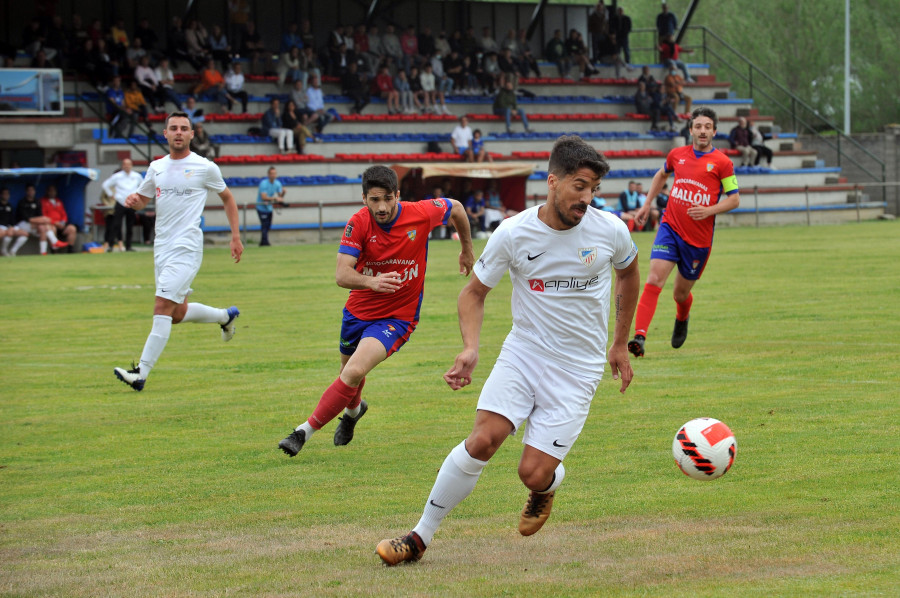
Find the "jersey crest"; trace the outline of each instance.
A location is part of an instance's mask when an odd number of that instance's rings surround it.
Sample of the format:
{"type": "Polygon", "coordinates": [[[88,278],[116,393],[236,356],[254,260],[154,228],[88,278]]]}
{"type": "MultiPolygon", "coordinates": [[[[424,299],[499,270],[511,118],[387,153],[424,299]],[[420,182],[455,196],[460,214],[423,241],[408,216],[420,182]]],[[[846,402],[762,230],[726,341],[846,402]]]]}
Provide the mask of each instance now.
{"type": "Polygon", "coordinates": [[[581,260],[584,265],[589,267],[597,257],[598,251],[596,247],[592,247],[590,248],[579,248],[578,252],[581,260]]]}
{"type": "Polygon", "coordinates": [[[416,229],[411,229],[413,230],[407,230],[406,235],[410,241],[411,241],[415,240],[416,236],[416,229]]]}

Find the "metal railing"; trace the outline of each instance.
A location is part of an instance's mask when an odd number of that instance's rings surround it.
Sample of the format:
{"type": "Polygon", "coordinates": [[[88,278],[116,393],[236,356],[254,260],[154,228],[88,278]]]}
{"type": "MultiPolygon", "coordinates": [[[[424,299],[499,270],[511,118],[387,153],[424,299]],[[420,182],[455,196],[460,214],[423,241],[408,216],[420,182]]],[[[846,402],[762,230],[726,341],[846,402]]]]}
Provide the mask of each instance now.
{"type": "MultiPolygon", "coordinates": [[[[866,177],[877,183],[885,183],[887,179],[887,167],[885,162],[851,137],[842,132],[841,128],[779,82],[706,26],[690,26],[688,31],[701,33],[700,43],[687,47],[699,55],[699,61],[710,65],[710,71],[721,80],[733,80],[732,89],[741,97],[746,97],[754,100],[754,104],[761,112],[773,114],[776,123],[789,123],[793,132],[812,135],[821,143],[834,151],[836,166],[841,167],[845,164],[852,164],[866,177]]],[[[631,33],[636,42],[631,49],[633,61],[653,64],[659,62],[655,29],[636,29],[631,33]]],[[[882,199],[886,200],[886,187],[882,187],[882,199]]]]}

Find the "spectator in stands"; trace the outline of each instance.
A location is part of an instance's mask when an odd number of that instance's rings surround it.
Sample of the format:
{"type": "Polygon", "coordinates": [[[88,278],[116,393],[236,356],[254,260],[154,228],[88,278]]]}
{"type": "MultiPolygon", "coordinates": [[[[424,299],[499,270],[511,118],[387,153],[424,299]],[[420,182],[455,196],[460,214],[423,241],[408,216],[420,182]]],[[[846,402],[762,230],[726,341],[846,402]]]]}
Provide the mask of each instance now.
{"type": "Polygon", "coordinates": [[[474,27],[470,26],[466,28],[460,43],[461,47],[460,52],[463,56],[468,56],[472,58],[474,62],[478,62],[476,54],[477,55],[480,47],[478,39],[476,37],[474,27]]]}
{"type": "Polygon", "coordinates": [[[166,53],[175,68],[178,68],[179,61],[184,60],[188,60],[188,53],[186,37],[181,18],[177,15],[172,17],[170,26],[167,32],[167,48],[166,53]]]}
{"type": "Polygon", "coordinates": [[[418,67],[411,67],[409,74],[409,81],[410,89],[414,99],[414,103],[418,109],[422,114],[426,114],[427,109],[425,105],[425,93],[422,87],[420,73],[418,67]]]}
{"type": "Polygon", "coordinates": [[[178,96],[175,92],[174,87],[174,75],[169,65],[169,59],[163,56],[160,60],[154,72],[159,83],[162,88],[162,92],[167,100],[174,104],[178,108],[182,107],[178,96]]]}
{"type": "Polygon", "coordinates": [[[466,95],[479,95],[483,94],[481,82],[483,79],[483,72],[480,64],[476,57],[464,55],[462,61],[464,84],[463,88],[460,92],[466,95]]]}
{"type": "Polygon", "coordinates": [[[124,19],[119,18],[110,28],[109,34],[110,46],[110,50],[120,62],[125,59],[127,50],[130,44],[128,34],[125,28],[125,24],[124,19]]]}
{"type": "Polygon", "coordinates": [[[531,133],[528,123],[526,113],[517,105],[516,94],[511,81],[506,81],[498,93],[494,100],[493,107],[493,114],[505,117],[506,133],[511,133],[511,118],[516,115],[521,119],[526,133],[531,133]]]}
{"type": "Polygon", "coordinates": [[[142,42],[139,38],[135,38],[130,44],[126,51],[124,63],[130,68],[133,69],[137,67],[140,63],[140,59],[148,55],[142,46],[142,42]]]}
{"type": "Polygon", "coordinates": [[[152,57],[156,57],[158,52],[157,46],[159,38],[155,31],[151,26],[148,18],[142,17],[139,22],[134,35],[135,40],[140,39],[142,48],[152,57]]]}
{"type": "Polygon", "coordinates": [[[565,41],[563,39],[561,29],[556,29],[551,40],[547,43],[544,54],[545,59],[557,65],[559,76],[567,78],[572,64],[566,49],[565,41]]]}
{"type": "Polygon", "coordinates": [[[241,62],[233,62],[224,77],[228,111],[232,111],[235,100],[240,100],[242,108],[242,114],[247,112],[249,97],[248,92],[244,89],[245,79],[241,62]]]}
{"type": "Polygon", "coordinates": [[[303,48],[311,48],[315,49],[317,46],[315,36],[312,31],[311,21],[308,17],[301,20],[301,39],[303,43],[303,48]]]}
{"type": "Polygon", "coordinates": [[[666,98],[663,94],[662,88],[657,82],[653,81],[647,87],[651,100],[651,112],[658,111],[660,117],[666,118],[668,122],[668,131],[676,131],[675,122],[678,118],[675,108],[666,98]]]}
{"type": "Polygon", "coordinates": [[[261,127],[263,134],[272,137],[279,149],[283,153],[289,153],[294,144],[293,131],[284,127],[281,112],[280,99],[273,97],[270,101],[270,108],[262,115],[261,127]]]}
{"type": "Polygon", "coordinates": [[[417,43],[418,54],[426,59],[426,60],[435,54],[436,50],[436,41],[431,28],[426,25],[418,36],[418,45],[417,43]]]}
{"type": "Polygon", "coordinates": [[[646,85],[643,81],[638,81],[638,89],[634,96],[635,113],[650,116],[651,120],[651,130],[657,130],[658,126],[659,112],[659,106],[653,102],[653,99],[647,90],[646,85]]]}
{"type": "Polygon", "coordinates": [[[571,29],[569,35],[566,41],[566,52],[571,59],[579,68],[582,74],[582,78],[587,78],[599,73],[593,66],[588,56],[588,53],[580,34],[576,29],[571,29]]]}
{"type": "Polygon", "coordinates": [[[500,86],[502,73],[498,61],[498,55],[495,51],[484,54],[481,72],[481,83],[482,87],[489,94],[493,95],[496,89],[500,86]]]}
{"type": "Polygon", "coordinates": [[[124,101],[125,107],[149,128],[149,106],[138,85],[136,80],[132,80],[128,87],[124,92],[124,101]]]}
{"type": "Polygon", "coordinates": [[[648,92],[652,90],[653,87],[659,85],[651,73],[648,65],[643,65],[641,74],[636,81],[639,83],[644,83],[646,88],[648,92]]]}
{"type": "Polygon", "coordinates": [[[474,162],[475,159],[472,145],[473,137],[473,132],[466,116],[462,116],[456,126],[451,133],[451,139],[456,153],[465,158],[466,162],[474,162]]]}
{"type": "MultiPolygon", "coordinates": [[[[82,17],[77,13],[71,15],[66,33],[70,50],[82,48],[85,40],[90,39],[86,28],[84,27],[82,17]]],[[[147,47],[146,40],[145,41],[145,47],[147,47]]]]}
{"type": "MultiPolygon", "coordinates": [[[[306,107],[309,112],[309,124],[313,125],[317,134],[321,134],[327,124],[331,122],[333,118],[331,114],[325,109],[323,92],[320,86],[320,78],[314,75],[310,80],[310,86],[306,89],[307,101],[306,107]]],[[[321,141],[318,137],[316,140],[321,141]]]]}
{"type": "Polygon", "coordinates": [[[630,65],[631,59],[629,37],[632,30],[632,21],[630,17],[624,14],[624,10],[621,6],[616,8],[616,11],[611,22],[611,31],[616,37],[617,53],[623,56],[625,64],[630,65]]]}
{"type": "Polygon", "coordinates": [[[474,157],[474,161],[479,162],[492,162],[493,160],[484,145],[484,140],[480,129],[476,129],[473,131],[472,146],[472,152],[474,157]]]}
{"type": "Polygon", "coordinates": [[[498,44],[494,39],[491,33],[491,28],[488,26],[484,26],[482,30],[482,37],[478,40],[478,45],[481,51],[485,55],[492,53],[499,54],[500,48],[498,44]]]}
{"type": "Polygon", "coordinates": [[[632,230],[633,224],[630,222],[634,220],[635,214],[641,206],[638,195],[636,182],[632,180],[628,182],[627,189],[622,191],[619,196],[619,217],[629,225],[629,230],[632,230]]]}
{"type": "Polygon", "coordinates": [[[121,169],[116,172],[102,183],[102,189],[109,196],[115,199],[114,210],[111,227],[112,233],[106,236],[109,244],[103,247],[107,250],[114,246],[118,247],[119,251],[131,250],[133,231],[135,220],[135,209],[126,207],[125,200],[130,194],[135,193],[143,180],[142,176],[133,170],[133,161],[127,158],[121,161],[121,169]],[[124,219],[125,225],[125,245],[122,244],[122,223],[124,219]]]}
{"type": "Polygon", "coordinates": [[[199,97],[203,94],[208,92],[221,107],[223,112],[227,112],[229,104],[229,100],[227,92],[225,88],[225,80],[221,72],[216,69],[214,59],[208,57],[205,68],[201,71],[199,83],[194,87],[192,92],[194,96],[199,97]]]}
{"type": "MultiPolygon", "coordinates": [[[[39,247],[41,255],[46,255],[48,251],[48,242],[55,248],[65,248],[65,244],[59,241],[55,234],[50,218],[43,215],[41,204],[37,199],[34,185],[29,183],[25,187],[25,194],[16,207],[16,228],[39,238],[39,247]]],[[[27,238],[22,236],[12,248],[12,253],[15,254],[27,238]]]]}
{"type": "MultiPolygon", "coordinates": [[[[659,220],[660,213],[655,207],[651,206],[648,220],[640,230],[645,231],[654,231],[659,220]]],[[[647,196],[643,189],[642,182],[636,182],[636,191],[638,195],[638,200],[642,207],[647,200],[647,196]]]]}
{"type": "Polygon", "coordinates": [[[190,143],[190,147],[191,151],[209,160],[215,160],[217,156],[217,147],[213,144],[210,136],[201,123],[196,123],[194,126],[194,136],[190,143]]]}
{"type": "Polygon", "coordinates": [[[329,62],[329,67],[333,66],[334,59],[341,45],[347,46],[348,41],[352,42],[352,36],[344,36],[345,27],[341,24],[339,24],[331,31],[327,44],[327,50],[329,62]]]}
{"type": "Polygon", "coordinates": [[[536,77],[542,77],[538,63],[531,50],[530,44],[527,37],[527,29],[520,29],[518,33],[518,41],[516,57],[522,66],[522,74],[526,77],[533,71],[536,77]]]}
{"type": "Polygon", "coordinates": [[[588,31],[591,35],[592,51],[592,55],[593,61],[601,61],[602,54],[601,49],[604,45],[608,43],[608,38],[610,31],[610,13],[602,0],[596,3],[596,5],[589,15],[588,20],[588,31]]]}
{"type": "Polygon", "coordinates": [[[409,25],[404,33],[400,36],[401,49],[403,54],[401,63],[401,67],[407,71],[408,75],[412,78],[411,70],[413,66],[418,67],[420,63],[419,46],[418,38],[413,25],[409,25]]]}
{"type": "Polygon", "coordinates": [[[430,65],[435,78],[436,95],[435,114],[441,114],[450,115],[451,113],[446,105],[446,95],[452,91],[453,85],[453,80],[445,73],[443,65],[443,59],[440,53],[435,53],[430,59],[430,65]],[[441,103],[439,109],[437,102],[441,103]]]}
{"type": "Polygon", "coordinates": [[[162,112],[166,97],[164,90],[158,79],[155,71],[150,65],[150,57],[145,55],[141,59],[134,71],[134,80],[138,85],[145,97],[149,100],[154,112],[162,112]]]}
{"type": "Polygon", "coordinates": [[[105,42],[101,39],[95,42],[92,38],[85,40],[79,62],[83,70],[87,75],[90,82],[98,88],[101,92],[105,92],[111,79],[117,74],[117,65],[113,63],[108,55],[105,51],[105,42]]]}
{"type": "Polygon", "coordinates": [[[509,29],[505,37],[500,43],[500,48],[501,54],[506,49],[510,49],[514,57],[517,56],[519,51],[519,45],[515,29],[509,29]]]}
{"type": "Polygon", "coordinates": [[[102,21],[98,18],[96,18],[91,21],[91,24],[88,28],[88,35],[95,43],[100,40],[105,38],[103,30],[102,21]]]}
{"type": "Polygon", "coordinates": [[[453,82],[449,89],[457,89],[461,93],[466,94],[468,88],[464,62],[457,50],[451,49],[448,54],[441,53],[443,60],[443,69],[445,74],[453,82]]]}
{"type": "Polygon", "coordinates": [[[345,44],[341,44],[332,56],[331,65],[331,76],[342,77],[346,74],[350,64],[357,64],[357,58],[354,52],[345,44]]]}
{"type": "Polygon", "coordinates": [[[231,61],[231,56],[232,52],[231,45],[222,27],[217,24],[212,26],[208,41],[209,48],[212,58],[219,61],[222,70],[225,71],[231,61]]]}
{"type": "Polygon", "coordinates": [[[678,114],[678,104],[683,100],[685,104],[684,113],[691,113],[692,97],[685,94],[683,90],[684,80],[673,67],[665,78],[663,84],[665,92],[665,100],[676,114],[678,114]]]}
{"type": "Polygon", "coordinates": [[[741,166],[752,166],[757,159],[758,155],[758,151],[752,147],[752,133],[749,128],[747,119],[739,116],[738,123],[731,131],[729,135],[729,141],[732,148],[739,151],[741,158],[741,166]]]}
{"type": "Polygon", "coordinates": [[[411,88],[410,82],[405,71],[399,69],[394,79],[394,87],[399,95],[400,106],[403,114],[415,114],[421,107],[411,88]]]}
{"type": "Polygon", "coordinates": [[[183,104],[180,106],[181,110],[187,114],[192,123],[200,123],[205,121],[204,110],[196,106],[196,99],[192,96],[188,96],[183,104]]]}
{"type": "Polygon", "coordinates": [[[38,51],[42,49],[46,40],[46,34],[40,20],[36,16],[29,21],[24,29],[22,35],[22,47],[27,54],[36,55],[38,51]]]}
{"type": "Polygon", "coordinates": [[[189,20],[184,32],[185,42],[187,51],[188,59],[195,68],[199,70],[206,64],[210,57],[209,48],[209,36],[205,26],[197,19],[193,18],[189,20]]]}
{"type": "Polygon", "coordinates": [[[258,195],[256,203],[256,209],[260,220],[261,230],[260,246],[270,246],[268,235],[272,224],[273,214],[273,205],[281,202],[286,193],[281,182],[277,177],[277,169],[273,166],[268,169],[267,174],[267,178],[261,181],[258,188],[258,195]]]}
{"type": "Polygon", "coordinates": [[[229,36],[233,43],[234,47],[241,48],[243,43],[243,38],[251,21],[251,11],[250,0],[228,0],[228,12],[229,36]]]}
{"type": "Polygon", "coordinates": [[[46,190],[46,197],[42,198],[41,203],[41,209],[44,216],[48,218],[51,229],[59,239],[59,243],[54,248],[64,248],[70,253],[72,252],[76,241],[77,233],[77,227],[70,221],[62,201],[58,197],[58,192],[55,185],[49,184],[46,190]]]}
{"type": "Polygon", "coordinates": [[[382,35],[381,40],[384,55],[393,57],[397,64],[402,66],[404,53],[401,45],[400,38],[396,35],[394,25],[388,24],[385,29],[385,33],[382,35]]]}
{"type": "Polygon", "coordinates": [[[250,59],[250,73],[259,73],[261,69],[265,69],[268,63],[264,44],[260,35],[256,29],[255,23],[251,20],[246,23],[244,32],[241,39],[240,52],[241,56],[250,59]]]}
{"type": "Polygon", "coordinates": [[[300,69],[300,61],[301,49],[295,46],[289,50],[281,54],[279,58],[277,72],[277,80],[279,88],[288,80],[292,81],[301,80],[300,69]]]}
{"type": "Polygon", "coordinates": [[[420,73],[418,78],[421,88],[424,106],[423,113],[439,113],[435,104],[437,92],[434,73],[432,64],[429,62],[424,65],[424,70],[420,73]]]}
{"type": "Polygon", "coordinates": [[[70,51],[72,47],[66,30],[63,24],[63,20],[61,15],[55,14],[52,18],[49,26],[46,31],[46,37],[44,45],[45,50],[55,51],[55,56],[51,59],[48,55],[47,60],[61,67],[68,66],[66,62],[70,56],[70,51]]]}
{"type": "Polygon", "coordinates": [[[604,64],[613,64],[616,78],[621,77],[621,69],[624,67],[631,71],[631,67],[625,64],[620,54],[620,49],[617,41],[616,34],[611,32],[605,38],[600,47],[600,61],[604,64]]]}
{"type": "Polygon", "coordinates": [[[121,86],[121,77],[115,76],[112,80],[109,87],[106,92],[106,105],[107,115],[110,120],[110,128],[111,134],[115,137],[123,137],[122,125],[127,125],[127,133],[124,137],[129,138],[133,135],[137,120],[137,114],[126,106],[125,101],[125,93],[121,86]]]}
{"type": "Polygon", "coordinates": [[[318,57],[313,46],[306,46],[301,50],[300,61],[300,79],[304,88],[308,86],[308,80],[310,76],[321,77],[322,72],[318,57]]]}
{"type": "Polygon", "coordinates": [[[44,49],[40,49],[37,53],[32,59],[30,63],[30,68],[43,69],[52,68],[53,66],[47,58],[46,53],[44,49]]]}
{"type": "Polygon", "coordinates": [[[678,28],[678,24],[677,19],[674,14],[669,11],[667,3],[662,1],[661,13],[658,14],[656,18],[656,28],[658,35],[661,40],[669,36],[674,36],[678,28]]]}
{"type": "Polygon", "coordinates": [[[389,115],[399,114],[401,112],[399,91],[395,87],[388,66],[385,65],[380,67],[379,72],[375,79],[375,84],[378,90],[379,97],[386,102],[389,115]]]}
{"type": "Polygon", "coordinates": [[[468,195],[464,198],[464,207],[469,220],[471,230],[477,232],[483,232],[486,230],[485,223],[485,215],[486,207],[483,190],[477,189],[472,194],[468,195]]]}
{"type": "Polygon", "coordinates": [[[16,211],[10,202],[10,190],[6,187],[0,187],[0,239],[2,239],[2,245],[0,245],[0,255],[7,257],[15,256],[18,250],[27,240],[28,232],[17,227],[16,211]],[[9,250],[13,239],[16,239],[16,244],[9,250]]]}
{"type": "Polygon", "coordinates": [[[773,158],[773,151],[769,148],[765,146],[765,141],[766,137],[753,122],[748,120],[747,124],[751,134],[751,141],[753,149],[757,151],[757,156],[754,165],[759,166],[762,157],[766,159],[768,169],[775,170],[772,164],[773,158]]]}
{"type": "Polygon", "coordinates": [[[497,63],[501,73],[501,78],[503,82],[507,81],[511,81],[515,89],[518,85],[518,80],[519,72],[512,56],[512,50],[509,48],[504,48],[501,53],[497,58],[497,63]]]}
{"type": "Polygon", "coordinates": [[[381,62],[387,55],[378,27],[375,25],[371,25],[368,30],[367,37],[368,50],[373,59],[373,64],[380,64],[381,62]]]}
{"type": "Polygon", "coordinates": [[[694,81],[690,76],[686,64],[679,59],[681,53],[692,53],[693,50],[683,48],[674,41],[674,36],[670,35],[663,39],[659,46],[660,54],[660,59],[664,66],[669,69],[679,68],[683,74],[684,79],[689,83],[694,81]]]}
{"type": "Polygon", "coordinates": [[[354,103],[350,110],[350,114],[360,114],[365,107],[370,103],[369,85],[364,74],[359,72],[357,63],[354,61],[349,64],[347,70],[341,78],[341,83],[342,93],[350,98],[354,103]]]}
{"type": "Polygon", "coordinates": [[[308,138],[313,138],[313,134],[307,127],[303,121],[303,117],[297,110],[296,104],[292,100],[288,100],[285,104],[284,110],[282,113],[282,123],[284,127],[292,130],[295,146],[298,154],[305,154],[305,148],[308,138]]]}
{"type": "Polygon", "coordinates": [[[299,50],[303,48],[303,44],[302,37],[300,36],[298,23],[293,22],[288,25],[288,30],[282,35],[279,52],[282,54],[289,54],[294,47],[299,50]]]}

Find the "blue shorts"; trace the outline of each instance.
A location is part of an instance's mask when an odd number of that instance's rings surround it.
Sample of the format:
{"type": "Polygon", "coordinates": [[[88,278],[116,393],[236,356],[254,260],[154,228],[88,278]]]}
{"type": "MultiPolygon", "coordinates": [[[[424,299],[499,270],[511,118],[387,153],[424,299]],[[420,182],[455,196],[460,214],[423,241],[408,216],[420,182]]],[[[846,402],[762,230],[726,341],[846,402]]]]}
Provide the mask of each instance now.
{"type": "Polygon", "coordinates": [[[694,247],[683,240],[675,233],[667,223],[662,223],[659,228],[652,247],[650,258],[675,262],[681,275],[688,280],[698,280],[707,264],[711,251],[711,247],[703,248],[694,247]]]}
{"type": "Polygon", "coordinates": [[[366,337],[373,337],[383,344],[388,356],[400,349],[407,341],[417,325],[417,321],[405,321],[397,319],[363,320],[356,318],[344,307],[340,338],[339,351],[345,355],[352,355],[358,347],[360,341],[366,337]]]}

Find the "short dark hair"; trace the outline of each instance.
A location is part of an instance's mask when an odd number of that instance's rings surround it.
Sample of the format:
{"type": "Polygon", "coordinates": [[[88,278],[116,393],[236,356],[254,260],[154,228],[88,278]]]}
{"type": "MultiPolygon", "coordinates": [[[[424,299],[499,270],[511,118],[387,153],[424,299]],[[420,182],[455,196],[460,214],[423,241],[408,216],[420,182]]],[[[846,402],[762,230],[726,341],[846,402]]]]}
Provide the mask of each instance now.
{"type": "Polygon", "coordinates": [[[180,111],[175,111],[171,113],[166,117],[165,125],[167,129],[170,119],[179,117],[188,119],[192,130],[193,128],[193,123],[187,113],[180,111]]]}
{"type": "Polygon", "coordinates": [[[576,135],[564,135],[557,139],[552,149],[549,161],[549,172],[559,177],[570,175],[582,168],[588,168],[601,178],[609,172],[610,168],[604,156],[588,144],[580,137],[576,135]]]}
{"type": "Polygon", "coordinates": [[[369,190],[375,187],[382,188],[393,194],[400,190],[396,173],[389,167],[382,165],[373,165],[365,170],[362,177],[362,185],[363,193],[367,194],[369,190]]]}
{"type": "Polygon", "coordinates": [[[689,129],[691,129],[693,125],[693,122],[697,117],[704,116],[709,118],[713,121],[714,129],[718,130],[717,129],[718,120],[716,112],[712,109],[708,107],[700,107],[693,110],[691,114],[691,118],[689,124],[689,129]]]}

